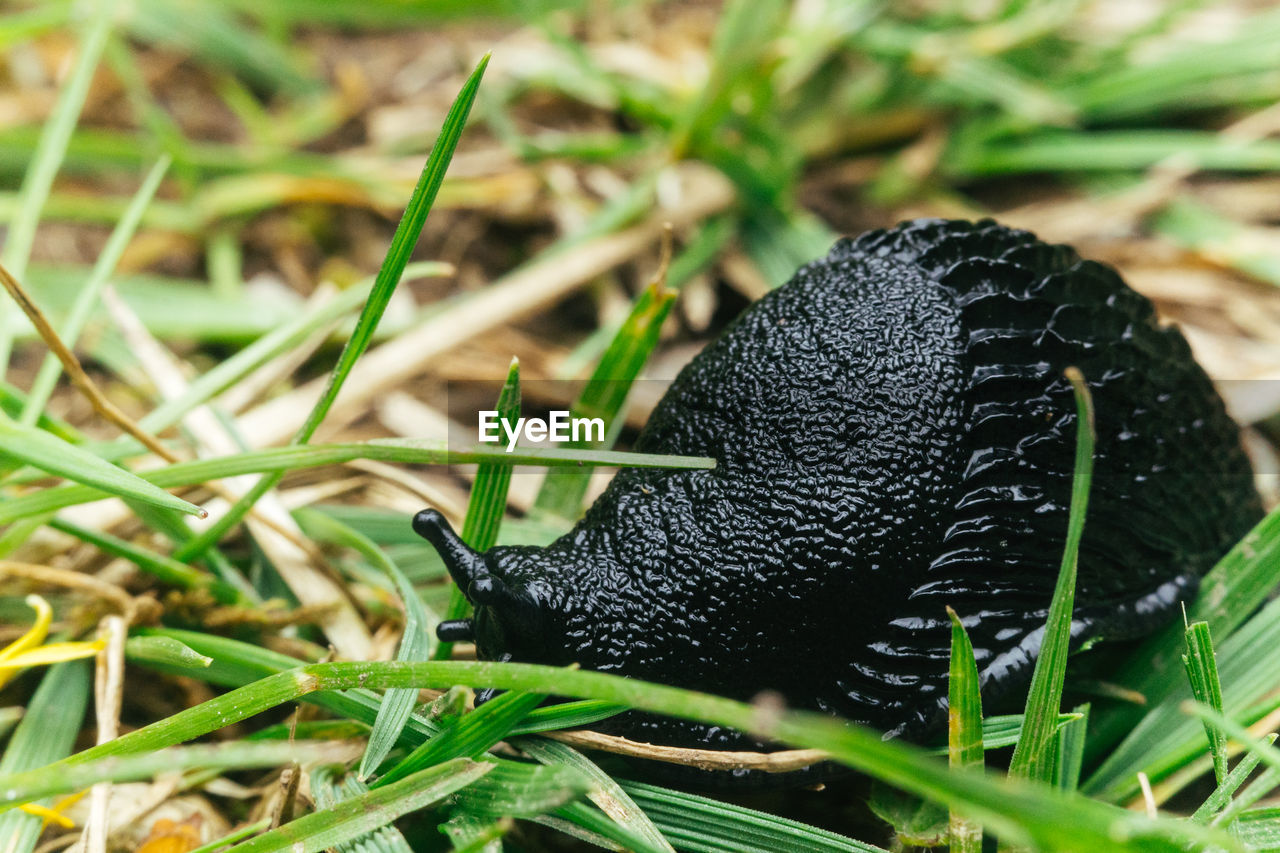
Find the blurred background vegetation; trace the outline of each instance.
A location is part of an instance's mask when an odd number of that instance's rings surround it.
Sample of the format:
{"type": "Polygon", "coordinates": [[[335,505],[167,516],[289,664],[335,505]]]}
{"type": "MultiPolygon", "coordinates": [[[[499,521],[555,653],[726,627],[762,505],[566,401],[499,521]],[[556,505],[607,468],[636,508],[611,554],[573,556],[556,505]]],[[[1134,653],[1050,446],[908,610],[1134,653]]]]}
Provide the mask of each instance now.
{"type": "MultiPolygon", "coordinates": [[[[59,329],[79,328],[76,350],[107,394],[124,412],[144,420],[165,398],[141,327],[177,356],[179,374],[201,375],[264,336],[341,299],[376,271],[451,101],[483,53],[493,52],[478,100],[413,258],[449,266],[421,269],[395,293],[372,349],[319,432],[324,440],[448,435],[449,391],[470,380],[501,381],[516,354],[525,380],[588,376],[658,266],[665,224],[672,223],[675,251],[667,282],[680,292],[644,375],[667,379],[743,307],[847,234],[917,216],[994,217],[1113,264],[1183,330],[1243,424],[1260,470],[1274,473],[1280,370],[1280,10],[1265,2],[1010,0],[635,2],[324,0],[43,0],[4,3],[0,32],[0,217],[8,226],[0,258],[59,329]],[[160,183],[131,240],[113,247],[110,235],[149,181],[160,183]],[[89,280],[104,286],[101,305],[77,303],[89,280]]],[[[407,470],[365,460],[335,472],[291,474],[279,496],[292,508],[330,501],[402,563],[430,606],[444,613],[451,592],[395,523],[428,502],[461,519],[471,483],[455,469],[407,470]]],[[[218,411],[243,449],[283,443],[300,426],[346,332],[337,309],[218,397],[218,411]]],[[[9,358],[3,405],[105,439],[115,435],[67,381],[39,377],[46,347],[9,303],[0,308],[0,360],[9,358]]],[[[155,530],[110,516],[77,516],[74,531],[19,526],[0,536],[0,554],[50,560],[118,582],[104,553],[77,545],[97,526],[154,544],[155,530]]],[[[194,595],[158,598],[184,624],[257,631],[255,642],[316,658],[288,628],[315,615],[221,610],[194,595]]],[[[388,657],[401,622],[392,593],[349,561],[374,652],[388,657]]],[[[505,537],[546,538],[534,509],[540,477],[513,478],[505,537]]],[[[141,721],[163,717],[174,701],[162,688],[144,685],[125,710],[141,721]]],[[[528,383],[530,405],[565,407],[570,386],[528,383]]],[[[0,618],[6,643],[30,620],[19,597],[7,597],[0,618]]],[[[636,385],[626,418],[636,428],[661,389],[636,385]]],[[[247,547],[233,554],[263,591],[262,555],[247,547]]],[[[1274,502],[1276,477],[1261,480],[1274,502]]]]}
{"type": "MultiPolygon", "coordinates": [[[[79,116],[34,234],[17,227],[4,248],[10,267],[32,240],[30,283],[50,314],[62,312],[148,168],[164,153],[173,158],[167,179],[116,269],[121,293],[156,336],[188,346],[191,358],[214,358],[272,328],[326,284],[343,286],[373,272],[456,86],[482,51],[494,54],[472,121],[417,254],[456,265],[455,276],[419,284],[389,315],[382,333],[393,334],[443,297],[474,292],[551,252],[591,251],[601,237],[662,217],[677,221],[681,256],[673,281],[686,289],[667,334],[696,339],[845,234],[919,215],[994,216],[1113,263],[1183,326],[1212,375],[1234,379],[1280,376],[1280,241],[1276,241],[1280,156],[1280,12],[1263,3],[1130,2],[1115,4],[1046,0],[887,3],[810,0],[729,3],[366,2],[131,0],[8,4],[0,29],[7,84],[0,107],[0,218],[30,217],[31,159],[61,92],[86,49],[97,55],[79,116]]],[[[602,270],[565,265],[576,279],[497,310],[484,331],[417,366],[430,377],[458,372],[499,380],[513,350],[526,361],[526,376],[564,374],[589,361],[568,351],[597,327],[613,324],[653,268],[656,240],[602,270]]],[[[132,354],[103,330],[83,344],[110,369],[127,375],[132,354]]],[[[20,347],[16,378],[33,351],[20,347]]]]}

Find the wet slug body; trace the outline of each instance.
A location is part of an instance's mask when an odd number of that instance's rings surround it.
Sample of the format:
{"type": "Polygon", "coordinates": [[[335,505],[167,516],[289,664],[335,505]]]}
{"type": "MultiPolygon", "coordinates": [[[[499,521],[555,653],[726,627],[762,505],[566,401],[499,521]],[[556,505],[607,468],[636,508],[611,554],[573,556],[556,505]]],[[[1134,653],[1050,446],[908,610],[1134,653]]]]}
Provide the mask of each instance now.
{"type": "MultiPolygon", "coordinates": [[[[718,467],[709,471],[622,470],[573,530],[546,547],[496,547],[481,555],[467,549],[437,513],[424,510],[414,528],[433,543],[476,609],[475,619],[444,624],[442,638],[476,640],[480,657],[587,667],[743,699],[773,689],[794,706],[824,711],[917,739],[945,724],[950,605],[972,635],[985,697],[1028,682],[1059,566],[1067,525],[1077,416],[1064,367],[1078,366],[1091,387],[1097,413],[1096,473],[1081,551],[1073,637],[1129,637],[1160,625],[1193,590],[1199,578],[1261,515],[1239,433],[1178,330],[1158,326],[1151,306],[1109,268],[995,223],[919,220],[845,241],[748,309],[679,374],[634,445],[642,452],[714,456],[718,467]]],[[[630,713],[613,719],[610,731],[644,741],[714,748],[752,748],[744,734],[630,713]]]]}

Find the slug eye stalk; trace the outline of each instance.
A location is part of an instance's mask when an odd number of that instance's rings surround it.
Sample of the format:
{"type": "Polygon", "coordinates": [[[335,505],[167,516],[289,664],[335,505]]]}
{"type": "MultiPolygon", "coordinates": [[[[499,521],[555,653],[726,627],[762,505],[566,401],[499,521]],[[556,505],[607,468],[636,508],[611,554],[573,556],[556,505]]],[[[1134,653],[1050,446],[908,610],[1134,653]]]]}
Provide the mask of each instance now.
{"type": "Polygon", "coordinates": [[[433,509],[425,509],[416,514],[411,524],[414,531],[432,544],[440,555],[447,569],[460,589],[470,597],[472,587],[479,581],[490,578],[490,572],[482,556],[461,539],[441,513],[433,509]]]}

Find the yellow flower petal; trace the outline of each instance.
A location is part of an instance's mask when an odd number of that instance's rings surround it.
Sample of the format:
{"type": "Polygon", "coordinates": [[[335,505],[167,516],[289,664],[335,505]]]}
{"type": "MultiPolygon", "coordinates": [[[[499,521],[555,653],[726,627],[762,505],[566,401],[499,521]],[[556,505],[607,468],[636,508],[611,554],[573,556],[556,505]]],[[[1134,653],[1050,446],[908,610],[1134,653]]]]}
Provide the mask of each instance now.
{"type": "Polygon", "coordinates": [[[19,669],[56,663],[93,656],[105,646],[105,639],[82,642],[67,642],[44,645],[0,661],[0,671],[11,669],[19,669]]]}
{"type": "Polygon", "coordinates": [[[32,628],[0,652],[0,689],[8,683],[22,671],[33,666],[39,666],[92,656],[105,646],[105,639],[88,642],[67,642],[41,645],[47,636],[52,620],[52,609],[44,599],[36,595],[31,595],[25,600],[36,612],[36,619],[32,628]]]}
{"type": "Polygon", "coordinates": [[[47,827],[51,823],[56,824],[63,828],[72,828],[76,825],[72,820],[59,812],[56,807],[52,808],[34,803],[28,803],[18,806],[21,810],[34,816],[42,818],[44,822],[43,826],[47,827]]]}
{"type": "Polygon", "coordinates": [[[26,603],[36,611],[36,618],[31,629],[0,651],[0,663],[42,643],[46,638],[52,622],[52,607],[39,595],[31,594],[25,599],[26,603]]]}

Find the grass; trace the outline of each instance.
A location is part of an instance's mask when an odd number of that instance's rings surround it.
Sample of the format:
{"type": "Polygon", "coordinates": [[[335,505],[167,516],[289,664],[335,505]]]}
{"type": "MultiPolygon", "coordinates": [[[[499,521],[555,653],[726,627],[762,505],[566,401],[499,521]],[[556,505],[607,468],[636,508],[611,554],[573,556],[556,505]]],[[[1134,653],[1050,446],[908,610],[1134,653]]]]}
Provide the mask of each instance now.
{"type": "MultiPolygon", "coordinates": [[[[764,798],[753,808],[633,780],[606,756],[578,751],[563,735],[632,707],[759,733],[762,714],[750,704],[601,673],[455,659],[433,626],[467,612],[434,551],[408,532],[409,504],[454,502],[468,544],[544,542],[567,529],[587,501],[595,466],[711,467],[715,461],[615,451],[647,375],[676,338],[707,338],[744,301],[827,249],[835,233],[917,212],[969,215],[1000,208],[1002,193],[1034,199],[1001,212],[1106,245],[1117,234],[1183,252],[1175,266],[1213,269],[1218,290],[1198,293],[1201,305],[1230,298],[1205,335],[1248,315],[1238,337],[1280,343],[1268,291],[1280,266],[1268,213],[1236,204],[1280,165],[1266,110],[1280,95],[1280,16],[1264,10],[1206,39],[1186,37],[1199,3],[1167,3],[1149,19],[1116,26],[1085,5],[1061,0],[995,3],[981,16],[957,4],[727,2],[710,23],[694,7],[669,10],[671,24],[640,3],[592,23],[593,4],[197,3],[44,3],[0,16],[0,45],[19,69],[61,49],[66,75],[45,86],[43,111],[0,128],[0,212],[10,225],[0,259],[28,302],[50,317],[40,342],[7,300],[0,311],[0,568],[47,592],[58,616],[43,653],[53,666],[9,669],[0,715],[0,851],[29,853],[60,832],[62,798],[175,770],[187,790],[230,772],[243,781],[306,773],[315,803],[279,823],[247,819],[201,851],[523,849],[532,823],[551,847],[563,835],[612,849],[873,851],[924,835],[971,853],[994,837],[1004,850],[1280,850],[1280,813],[1265,802],[1280,785],[1280,753],[1273,747],[1280,665],[1280,608],[1267,600],[1279,579],[1280,514],[1272,513],[1208,575],[1183,624],[1153,634],[1111,673],[1144,707],[1098,699],[1063,714],[1074,575],[1090,480],[1090,430],[1080,429],[1068,542],[1024,714],[984,718],[963,614],[953,614],[950,743],[940,750],[913,747],[819,715],[783,710],[762,733],[894,786],[873,800],[888,822],[868,830],[764,798]],[[554,402],[611,423],[601,447],[452,451],[425,427],[439,382],[501,375],[500,412],[531,410],[530,375],[587,376],[579,394],[554,402]],[[148,613],[100,672],[129,661],[129,734],[83,749],[89,712],[110,717],[111,695],[94,700],[94,666],[69,654],[109,608],[148,613]],[[79,352],[126,422],[106,424],[79,408],[51,347],[79,352]],[[422,55],[386,85],[318,36],[323,31],[422,55]],[[429,39],[484,32],[495,53],[466,68],[431,65],[442,51],[411,41],[418,29],[429,39]],[[147,683],[177,675],[217,690],[178,712],[157,701],[147,683]],[[107,242],[84,257],[59,257],[56,234],[100,230],[107,242]],[[1086,204],[1088,226],[1036,215],[1086,204]],[[416,403],[378,370],[424,382],[416,403]],[[469,711],[467,687],[508,691],[469,711]],[[491,36],[492,27],[522,27],[527,48],[491,36]],[[123,560],[139,573],[124,586],[102,567],[123,560]],[[375,647],[395,660],[331,662],[375,647]],[[656,260],[667,220],[676,223],[671,256],[656,260]],[[373,411],[380,438],[350,422],[373,411]],[[1154,801],[1142,804],[1138,773],[1151,781],[1154,801]],[[575,700],[539,708],[548,693],[575,700]],[[218,748],[193,742],[221,731],[218,748]],[[152,455],[137,437],[160,436],[152,455]]],[[[21,594],[0,592],[0,628],[31,619],[21,594]]],[[[1079,424],[1090,424],[1087,395],[1078,381],[1079,424]]]]}

